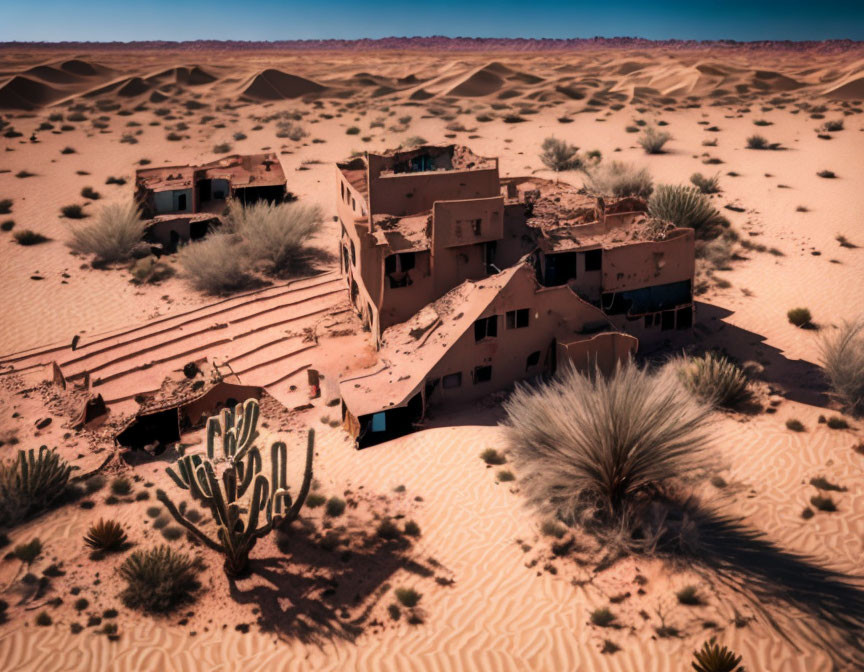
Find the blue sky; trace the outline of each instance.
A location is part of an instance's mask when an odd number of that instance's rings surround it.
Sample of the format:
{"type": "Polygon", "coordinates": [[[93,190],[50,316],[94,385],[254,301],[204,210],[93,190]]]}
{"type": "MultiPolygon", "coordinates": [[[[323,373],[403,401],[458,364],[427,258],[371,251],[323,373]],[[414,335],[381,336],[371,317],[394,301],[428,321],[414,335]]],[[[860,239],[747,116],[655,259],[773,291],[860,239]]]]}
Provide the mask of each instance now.
{"type": "Polygon", "coordinates": [[[480,37],[552,37],[635,36],[653,39],[788,39],[792,40],[846,38],[864,40],[864,0],[833,0],[829,2],[811,2],[767,0],[572,0],[568,2],[557,0],[443,0],[436,2],[417,0],[367,2],[331,0],[0,0],[0,41],[100,41],[225,39],[248,40],[313,39],[432,35],[480,37]]]}

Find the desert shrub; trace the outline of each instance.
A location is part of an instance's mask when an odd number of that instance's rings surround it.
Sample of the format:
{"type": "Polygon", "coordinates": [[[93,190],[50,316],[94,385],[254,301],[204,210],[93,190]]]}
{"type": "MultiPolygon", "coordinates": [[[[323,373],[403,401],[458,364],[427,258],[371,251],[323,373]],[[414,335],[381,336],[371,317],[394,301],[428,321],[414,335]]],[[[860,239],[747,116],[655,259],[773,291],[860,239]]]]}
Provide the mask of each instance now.
{"type": "Polygon", "coordinates": [[[229,143],[222,143],[216,144],[213,148],[213,153],[218,154],[224,154],[229,152],[233,149],[229,143]]]}
{"type": "Polygon", "coordinates": [[[130,268],[130,272],[132,276],[132,282],[136,284],[157,284],[163,280],[172,277],[175,273],[174,267],[162,261],[151,255],[135,260],[130,268]]]}
{"type": "Polygon", "coordinates": [[[511,482],[515,480],[515,476],[511,471],[507,470],[500,470],[497,474],[497,479],[501,482],[511,482]]]}
{"type": "Polygon", "coordinates": [[[130,494],[132,490],[132,483],[127,477],[120,476],[113,479],[110,485],[110,488],[113,494],[119,496],[126,496],[130,494]]]}
{"type": "Polygon", "coordinates": [[[40,538],[32,538],[29,542],[16,545],[12,553],[15,558],[29,567],[41,554],[43,547],[40,538]]]}
{"type": "Polygon", "coordinates": [[[220,294],[246,288],[254,284],[255,280],[251,274],[248,263],[241,252],[240,241],[236,236],[224,233],[214,233],[203,239],[182,247],[178,254],[178,262],[193,286],[202,291],[213,294],[220,294]]]}
{"type": "Polygon", "coordinates": [[[546,536],[550,536],[559,539],[563,538],[567,532],[567,528],[556,520],[548,519],[543,522],[540,529],[542,534],[546,536]]]}
{"type": "Polygon", "coordinates": [[[608,627],[616,620],[616,616],[612,613],[610,609],[603,607],[605,608],[599,608],[592,611],[590,618],[591,623],[599,627],[608,627]]]}
{"type": "Polygon", "coordinates": [[[815,495],[810,498],[810,502],[813,507],[824,512],[833,512],[837,511],[836,503],[830,495],[825,496],[821,495],[815,495]]]}
{"type": "Polygon", "coordinates": [[[8,214],[12,211],[13,199],[0,199],[0,214],[8,214]]]}
{"type": "Polygon", "coordinates": [[[235,132],[233,136],[233,139],[238,142],[246,139],[247,138],[246,134],[245,134],[241,132],[235,132]]]}
{"type": "Polygon", "coordinates": [[[849,425],[847,421],[841,417],[837,416],[832,416],[826,420],[826,424],[828,428],[836,430],[844,430],[849,428],[849,425]]]}
{"type": "Polygon", "coordinates": [[[676,596],[678,603],[689,606],[696,606],[702,604],[702,600],[699,594],[696,586],[688,585],[677,591],[676,596]]]}
{"type": "Polygon", "coordinates": [[[391,518],[387,517],[380,521],[376,529],[376,533],[381,539],[390,540],[398,539],[402,534],[399,528],[391,518]]]}
{"type": "Polygon", "coordinates": [[[106,180],[106,185],[116,185],[121,186],[126,184],[126,179],[122,177],[109,176],[106,180]]]}
{"type": "Polygon", "coordinates": [[[521,123],[526,121],[525,117],[515,114],[508,114],[503,117],[504,124],[505,123],[511,124],[516,123],[521,123]]]}
{"type": "Polygon", "coordinates": [[[638,196],[647,199],[653,191],[653,181],[648,169],[619,161],[612,161],[607,163],[603,163],[593,169],[589,172],[586,186],[592,191],[599,194],[616,197],[638,196]]]}
{"type": "Polygon", "coordinates": [[[755,120],[753,121],[754,125],[761,126],[767,126],[772,125],[772,122],[762,119],[758,119],[760,120],[755,120]]]}
{"type": "Polygon", "coordinates": [[[764,136],[757,134],[749,136],[746,140],[746,147],[750,149],[760,150],[769,148],[769,142],[764,136]]]}
{"type": "Polygon", "coordinates": [[[336,517],[340,516],[345,512],[346,503],[343,499],[336,497],[332,497],[327,501],[325,511],[327,516],[336,517]]]}
{"type": "Polygon", "coordinates": [[[578,153],[578,147],[569,144],[565,141],[557,139],[553,137],[548,137],[542,142],[540,158],[542,163],[548,168],[556,172],[574,170],[579,169],[583,167],[583,162],[578,153]]]}
{"type": "Polygon", "coordinates": [[[793,418],[786,421],[785,425],[789,430],[797,432],[801,432],[805,431],[805,426],[798,420],[793,418]]]}
{"type": "Polygon", "coordinates": [[[718,645],[713,638],[705,643],[704,641],[702,648],[693,653],[694,660],[691,664],[695,672],[743,672],[743,668],[740,665],[742,658],[726,647],[718,645]]]}
{"type": "Polygon", "coordinates": [[[419,537],[421,533],[419,525],[415,520],[409,520],[405,522],[403,530],[406,536],[415,537],[419,537]]]}
{"type": "Polygon", "coordinates": [[[307,136],[308,134],[300,124],[297,124],[291,121],[280,121],[277,125],[276,137],[281,138],[286,138],[293,141],[298,141],[307,136]]]}
{"type": "Polygon", "coordinates": [[[323,212],[319,206],[297,203],[273,204],[264,201],[245,206],[233,201],[229,206],[229,225],[243,238],[243,250],[252,264],[262,264],[267,272],[277,274],[299,270],[305,260],[305,249],[310,238],[319,231],[323,222],[323,212]]]}
{"type": "Polygon", "coordinates": [[[69,219],[80,219],[86,216],[81,205],[75,204],[67,205],[60,208],[61,215],[69,219]]]}
{"type": "Polygon", "coordinates": [[[327,498],[323,495],[319,493],[312,492],[307,496],[306,503],[307,508],[318,508],[325,505],[327,498]]]}
{"type": "Polygon", "coordinates": [[[28,229],[18,230],[13,234],[14,238],[19,245],[26,246],[30,246],[40,244],[49,241],[50,239],[42,234],[28,229]]]}
{"type": "Polygon", "coordinates": [[[690,180],[693,185],[703,194],[711,194],[719,192],[719,173],[711,177],[704,176],[698,172],[691,175],[690,180]]]}
{"type": "Polygon", "coordinates": [[[53,624],[53,620],[51,616],[45,611],[41,611],[35,618],[35,624],[42,627],[49,626],[53,624]]]}
{"type": "Polygon", "coordinates": [[[81,192],[82,197],[92,200],[98,200],[102,196],[97,192],[91,187],[88,186],[81,189],[83,190],[81,192]]]}
{"type": "Polygon", "coordinates": [[[14,220],[4,220],[0,225],[0,230],[7,232],[11,231],[14,228],[15,224],[14,220]]]}
{"type": "Polygon", "coordinates": [[[505,404],[507,441],[520,473],[523,490],[532,504],[555,515],[566,523],[581,522],[588,515],[608,521],[622,521],[639,499],[689,470],[709,442],[706,428],[711,408],[697,401],[667,369],[652,373],[628,361],[607,377],[599,371],[587,376],[571,366],[553,380],[532,388],[520,383],[505,404]]]}
{"type": "Polygon", "coordinates": [[[110,204],[103,207],[94,221],[85,225],[72,227],[69,247],[80,254],[92,254],[99,262],[110,263],[128,259],[141,242],[146,226],[145,222],[141,219],[141,213],[134,201],[129,201],[123,204],[110,204]]]}
{"type": "Polygon", "coordinates": [[[741,368],[724,356],[709,352],[697,357],[681,358],[674,361],[680,379],[686,388],[706,403],[721,407],[731,407],[749,397],[748,380],[741,368]]]}
{"type": "Polygon", "coordinates": [[[664,221],[668,221],[678,227],[687,227],[695,229],[697,233],[704,236],[712,230],[726,222],[707,197],[694,188],[680,185],[664,185],[657,185],[649,200],[648,211],[651,216],[664,221]]]}
{"type": "Polygon", "coordinates": [[[837,331],[823,339],[820,344],[820,363],[830,386],[832,395],[840,401],[849,412],[856,416],[864,413],[864,318],[856,321],[844,323],[837,331]]]}
{"type": "Polygon", "coordinates": [[[420,136],[410,136],[403,141],[402,146],[409,148],[417,147],[428,144],[428,141],[424,138],[420,136]]]}
{"type": "Polygon", "coordinates": [[[506,458],[494,448],[486,448],[480,455],[481,459],[488,465],[501,465],[506,462],[506,458]]]}
{"type": "Polygon", "coordinates": [[[53,450],[48,450],[46,446],[41,446],[38,453],[31,449],[27,451],[19,450],[16,459],[10,460],[0,463],[0,520],[6,526],[11,526],[45,509],[65,492],[72,467],[53,450]]]}
{"type": "Polygon", "coordinates": [[[73,604],[73,608],[77,611],[83,611],[88,608],[90,603],[87,599],[82,597],[76,600],[73,604]]]}
{"type": "Polygon", "coordinates": [[[817,176],[828,179],[832,179],[836,178],[836,174],[830,170],[822,170],[817,172],[817,176]]]}
{"type": "Polygon", "coordinates": [[[810,324],[812,319],[812,316],[808,308],[799,307],[788,310],[787,315],[788,321],[792,324],[798,327],[803,327],[810,324]]]}
{"type": "Polygon", "coordinates": [[[121,598],[127,607],[153,613],[167,613],[179,606],[194,599],[194,594],[200,586],[197,577],[201,566],[186,554],[172,550],[168,545],[162,545],[151,549],[135,551],[121,565],[118,572],[126,582],[126,587],[121,594],[121,598]]]}
{"type": "MultiPolygon", "coordinates": [[[[174,142],[182,141],[183,137],[182,135],[176,132],[172,131],[166,135],[166,140],[174,142]]],[[[227,148],[224,152],[230,151],[230,146],[228,150],[227,148]]],[[[221,145],[217,145],[218,148],[221,145]]],[[[215,153],[220,153],[219,151],[215,153]]],[[[214,150],[215,152],[215,147],[214,150]]]]}
{"type": "Polygon", "coordinates": [[[397,588],[394,592],[396,597],[400,604],[407,608],[412,608],[416,606],[422,597],[420,593],[412,588],[397,588]]]}
{"type": "Polygon", "coordinates": [[[127,541],[127,536],[121,524],[114,520],[101,519],[97,522],[90,526],[87,533],[84,538],[85,544],[96,551],[108,552],[120,550],[127,541]]]}
{"type": "Polygon", "coordinates": [[[361,131],[360,127],[352,126],[346,130],[346,134],[349,135],[359,135],[361,131]]]}
{"type": "Polygon", "coordinates": [[[835,132],[840,131],[844,129],[844,122],[841,118],[836,120],[831,120],[827,121],[822,125],[822,129],[827,132],[835,132]]]}
{"type": "Polygon", "coordinates": [[[643,131],[638,140],[641,147],[649,154],[659,154],[663,152],[664,145],[671,139],[671,135],[664,131],[658,131],[653,127],[648,127],[643,131]]]}
{"type": "Polygon", "coordinates": [[[61,154],[66,155],[77,153],[75,149],[69,146],[66,146],[68,147],[64,147],[61,151],[61,154]]]}

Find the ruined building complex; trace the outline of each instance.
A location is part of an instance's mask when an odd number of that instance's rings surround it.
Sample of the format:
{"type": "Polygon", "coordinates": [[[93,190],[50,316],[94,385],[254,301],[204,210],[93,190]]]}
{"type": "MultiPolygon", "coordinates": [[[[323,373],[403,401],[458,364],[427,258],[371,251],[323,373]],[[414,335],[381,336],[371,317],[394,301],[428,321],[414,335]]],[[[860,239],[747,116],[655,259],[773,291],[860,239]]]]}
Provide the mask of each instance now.
{"type": "Polygon", "coordinates": [[[533,178],[500,178],[497,159],[478,157],[465,147],[450,145],[374,154],[338,164],[338,212],[341,225],[340,263],[353,305],[374,339],[379,356],[377,365],[340,382],[344,424],[361,448],[409,432],[432,404],[471,400],[525,379],[553,373],[567,361],[582,369],[597,365],[607,370],[641,344],[646,348],[666,337],[665,331],[689,329],[693,325],[694,230],[649,225],[642,199],[628,198],[605,202],[566,185],[533,178]]]}

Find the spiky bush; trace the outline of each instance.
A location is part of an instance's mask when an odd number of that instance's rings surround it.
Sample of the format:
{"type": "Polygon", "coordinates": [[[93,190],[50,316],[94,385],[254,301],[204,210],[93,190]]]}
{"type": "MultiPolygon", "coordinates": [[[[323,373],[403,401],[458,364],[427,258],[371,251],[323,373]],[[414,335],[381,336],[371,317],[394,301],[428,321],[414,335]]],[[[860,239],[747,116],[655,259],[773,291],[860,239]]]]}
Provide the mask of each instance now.
{"type": "Polygon", "coordinates": [[[653,217],[673,223],[676,227],[688,227],[696,230],[697,234],[705,235],[725,222],[722,216],[706,197],[694,188],[681,185],[669,185],[663,184],[656,187],[649,200],[648,207],[649,214],[653,217]]]}
{"type": "Polygon", "coordinates": [[[121,598],[127,607],[153,613],[168,613],[180,605],[193,600],[195,591],[200,587],[197,576],[201,568],[197,562],[184,553],[175,551],[165,544],[148,550],[134,551],[117,570],[126,583],[126,587],[121,594],[121,598]]]}
{"type": "Polygon", "coordinates": [[[763,136],[758,134],[750,135],[746,140],[746,145],[748,149],[753,149],[760,150],[769,148],[769,143],[767,139],[763,136]]]}
{"type": "Polygon", "coordinates": [[[46,508],[64,492],[67,486],[72,467],[52,449],[42,445],[37,454],[32,448],[28,451],[18,450],[17,458],[0,464],[0,526],[11,526],[46,508]]]}
{"type": "Polygon", "coordinates": [[[127,536],[121,524],[114,520],[109,520],[101,519],[97,522],[90,526],[87,533],[84,538],[85,544],[96,551],[109,552],[119,550],[127,541],[127,536]]]}
{"type": "Polygon", "coordinates": [[[247,288],[254,284],[255,279],[243,254],[239,237],[226,233],[214,233],[203,239],[182,247],[178,253],[178,261],[185,274],[195,288],[213,294],[220,294],[247,288]]]}
{"type": "Polygon", "coordinates": [[[653,190],[653,181],[648,169],[619,161],[612,161],[607,163],[603,163],[591,170],[585,185],[590,191],[603,195],[617,197],[637,196],[648,199],[653,190]]]}
{"type": "Polygon", "coordinates": [[[812,320],[812,315],[808,308],[801,307],[794,308],[787,311],[787,317],[790,323],[800,328],[810,324],[812,320]]]}
{"type": "Polygon", "coordinates": [[[641,147],[649,154],[658,154],[663,153],[663,146],[672,138],[668,132],[660,131],[653,127],[647,127],[640,136],[638,141],[641,147]]]}
{"type": "Polygon", "coordinates": [[[539,157],[542,163],[548,168],[556,172],[574,170],[582,168],[584,164],[582,159],[578,153],[578,147],[571,145],[565,141],[557,139],[553,137],[548,137],[542,142],[541,151],[539,157]]]}
{"type": "Polygon", "coordinates": [[[731,407],[749,397],[748,380],[741,368],[722,355],[709,352],[697,357],[679,358],[673,362],[681,381],[687,389],[703,401],[714,406],[731,407]]]}
{"type": "Polygon", "coordinates": [[[656,488],[687,471],[708,443],[706,427],[711,408],[699,402],[679,383],[676,376],[666,369],[652,373],[626,361],[609,377],[597,371],[588,376],[570,366],[554,379],[535,388],[520,384],[504,405],[507,416],[505,423],[507,441],[529,501],[541,510],[555,514],[564,522],[572,523],[594,518],[603,521],[624,521],[633,505],[656,488]]]}
{"type": "Polygon", "coordinates": [[[298,269],[304,258],[304,248],[308,245],[309,239],[319,231],[323,222],[323,213],[319,205],[307,205],[299,203],[271,204],[266,201],[244,206],[234,200],[229,206],[229,224],[243,239],[244,252],[252,264],[263,264],[267,272],[277,274],[298,269]]]}
{"type": "Polygon", "coordinates": [[[714,637],[710,641],[704,642],[702,648],[694,652],[694,661],[691,663],[693,668],[697,672],[744,672],[740,665],[742,658],[726,647],[716,644],[714,637]]]}
{"type": "Polygon", "coordinates": [[[832,393],[851,414],[858,416],[864,414],[864,318],[856,321],[845,322],[838,330],[821,341],[821,365],[830,385],[832,393]]]}
{"type": "Polygon", "coordinates": [[[703,194],[713,194],[719,192],[719,174],[709,177],[698,172],[691,175],[690,180],[693,185],[703,194]]]}
{"type": "Polygon", "coordinates": [[[93,223],[73,227],[71,231],[72,238],[69,244],[72,249],[78,253],[92,255],[100,262],[109,263],[126,260],[131,256],[136,246],[140,244],[147,224],[141,218],[141,213],[134,200],[121,204],[109,204],[102,208],[93,223]]]}

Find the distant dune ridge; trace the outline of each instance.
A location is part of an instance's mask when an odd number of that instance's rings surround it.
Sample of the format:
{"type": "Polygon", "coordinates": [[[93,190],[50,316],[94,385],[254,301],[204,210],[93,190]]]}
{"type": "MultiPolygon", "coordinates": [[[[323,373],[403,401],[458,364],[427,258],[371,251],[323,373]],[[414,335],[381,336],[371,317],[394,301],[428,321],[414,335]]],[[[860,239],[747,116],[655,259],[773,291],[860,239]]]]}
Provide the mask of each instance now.
{"type": "Polygon", "coordinates": [[[63,45],[0,45],[0,49],[47,50],[45,61],[20,70],[0,72],[0,109],[31,110],[74,101],[77,97],[160,102],[182,93],[178,87],[193,87],[222,102],[270,102],[303,98],[387,98],[396,101],[423,101],[437,98],[505,100],[521,99],[539,102],[584,100],[602,104],[651,100],[667,104],[691,97],[727,98],[732,104],[756,97],[795,93],[849,101],[864,97],[864,45],[848,41],[801,43],[740,43],[652,42],[641,40],[475,40],[432,38],[395,38],[391,40],[344,42],[219,43],[223,49],[273,50],[286,52],[266,68],[252,59],[229,59],[211,67],[205,63],[180,63],[155,69],[147,52],[163,48],[184,53],[214,42],[175,43],[145,42],[123,46],[143,50],[141,58],[115,62],[116,44],[95,44],[96,61],[73,55],[60,60],[49,56],[63,45]],[[484,62],[470,56],[441,62],[436,69],[409,70],[411,58],[397,57],[400,69],[388,67],[381,71],[344,73],[345,64],[333,68],[334,55],[315,60],[292,58],[290,50],[341,50],[349,44],[386,49],[439,49],[444,53],[468,46],[505,49],[538,52],[515,60],[502,51],[484,62]],[[552,45],[575,52],[568,58],[544,57],[552,45]],[[807,60],[782,58],[792,49],[809,53],[807,60]],[[584,54],[589,45],[596,51],[584,54]]]}

